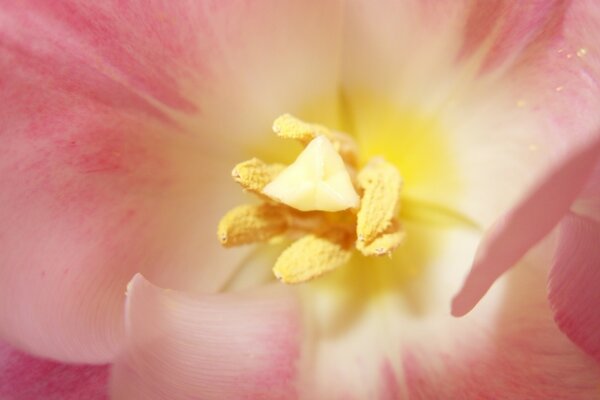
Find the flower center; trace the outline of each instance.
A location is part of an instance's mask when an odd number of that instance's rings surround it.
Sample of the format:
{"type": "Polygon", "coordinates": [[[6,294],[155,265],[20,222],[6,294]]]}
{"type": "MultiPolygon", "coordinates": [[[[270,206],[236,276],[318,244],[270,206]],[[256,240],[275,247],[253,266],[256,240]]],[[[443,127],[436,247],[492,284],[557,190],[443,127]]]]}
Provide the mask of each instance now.
{"type": "Polygon", "coordinates": [[[233,178],[243,189],[256,195],[262,200],[261,204],[239,206],[228,212],[219,223],[218,238],[225,247],[273,241],[285,236],[296,239],[278,258],[273,269],[274,275],[284,283],[299,283],[313,279],[348,263],[355,250],[368,257],[390,255],[402,242],[405,234],[398,219],[402,179],[397,169],[383,158],[377,157],[370,160],[358,171],[358,147],[351,136],[331,130],[319,125],[307,123],[287,114],[275,119],[273,130],[281,138],[298,140],[306,147],[291,165],[269,164],[255,158],[236,165],[232,172],[233,178]]]}

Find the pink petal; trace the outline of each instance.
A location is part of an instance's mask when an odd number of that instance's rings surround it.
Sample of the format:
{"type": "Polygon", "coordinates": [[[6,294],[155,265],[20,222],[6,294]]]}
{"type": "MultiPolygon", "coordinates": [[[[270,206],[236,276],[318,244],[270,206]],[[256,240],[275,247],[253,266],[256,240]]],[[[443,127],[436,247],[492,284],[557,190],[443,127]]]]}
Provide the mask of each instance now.
{"type": "Polygon", "coordinates": [[[299,355],[299,310],[288,288],[278,287],[265,288],[255,292],[195,296],[156,287],[137,274],[130,284],[128,291],[127,320],[128,346],[127,353],[115,366],[112,373],[112,396],[116,399],[188,399],[192,398],[213,399],[287,399],[295,397],[295,364],[299,355]]]}
{"type": "Polygon", "coordinates": [[[0,155],[0,337],[37,355],[73,362],[107,362],[115,356],[123,339],[123,308],[125,285],[140,270],[156,282],[202,293],[219,290],[244,252],[224,252],[213,234],[220,215],[241,199],[229,176],[230,167],[241,158],[239,149],[268,136],[273,118],[286,111],[292,112],[335,93],[340,16],[337,2],[318,7],[305,7],[299,3],[260,2],[251,4],[242,0],[231,4],[111,1],[99,3],[28,0],[3,4],[0,16],[0,112],[2,145],[0,155]]]}
{"type": "Polygon", "coordinates": [[[549,276],[549,300],[553,309],[555,321],[561,329],[571,340],[600,363],[600,314],[596,308],[600,303],[600,258],[598,247],[600,240],[600,224],[589,219],[570,214],[561,222],[559,242],[555,262],[549,276]]]}
{"type": "Polygon", "coordinates": [[[35,358],[19,351],[3,343],[0,343],[0,397],[4,400],[78,400],[82,399],[91,400],[102,400],[107,399],[108,366],[94,366],[61,364],[46,360],[35,358]]]}
{"type": "MultiPolygon", "coordinates": [[[[375,7],[361,1],[348,5],[344,46],[343,81],[348,108],[352,113],[354,129],[362,146],[368,148],[370,142],[380,142],[374,152],[396,162],[405,180],[403,193],[410,201],[432,204],[467,217],[485,230],[499,216],[500,212],[508,208],[539,173],[544,170],[557,152],[561,142],[556,136],[548,133],[548,115],[531,111],[531,104],[520,101],[533,85],[512,84],[514,66],[518,57],[520,65],[526,51],[550,22],[564,14],[564,9],[552,1],[540,11],[534,7],[523,6],[524,14],[515,2],[465,2],[397,1],[389,0],[375,7]],[[478,26],[487,37],[495,33],[496,23],[505,26],[508,37],[498,38],[498,46],[511,49],[510,54],[497,55],[499,67],[484,75],[480,69],[487,50],[479,41],[473,45],[473,55],[467,56],[463,47],[472,34],[466,26],[478,26]],[[519,35],[513,36],[509,27],[518,26],[519,35]],[[497,11],[491,4],[501,4],[497,11]],[[393,141],[396,146],[385,146],[393,141]]],[[[579,112],[574,107],[564,103],[562,114],[579,112]]],[[[593,114],[591,106],[586,106],[584,114],[593,114]]],[[[548,43],[547,39],[536,43],[537,48],[548,43]]]]}
{"type": "Polygon", "coordinates": [[[479,306],[466,317],[458,319],[447,316],[448,320],[431,324],[428,329],[421,329],[412,341],[406,341],[402,354],[402,381],[406,392],[405,397],[416,400],[451,399],[471,400],[488,399],[525,399],[538,400],[547,399],[584,400],[597,398],[600,367],[596,364],[563,335],[554,323],[546,298],[545,278],[548,269],[542,264],[525,263],[521,268],[512,270],[503,279],[504,287],[495,285],[479,306]]]}
{"type": "Polygon", "coordinates": [[[600,155],[600,135],[594,135],[586,144],[573,150],[530,190],[521,201],[493,226],[481,242],[471,270],[462,288],[452,301],[452,315],[462,316],[472,309],[497,279],[521,259],[525,253],[553,229],[567,211],[586,183],[600,155]]]}
{"type": "Polygon", "coordinates": [[[10,104],[10,118],[3,119],[8,129],[2,131],[3,145],[0,151],[0,175],[2,179],[0,218],[3,228],[0,232],[0,336],[21,348],[38,355],[74,362],[108,362],[115,356],[122,338],[124,293],[126,284],[137,271],[143,270],[165,280],[186,279],[193,281],[199,290],[216,290],[225,280],[233,264],[224,262],[233,254],[221,252],[213,234],[200,223],[217,224],[215,209],[224,211],[228,205],[217,196],[207,196],[203,192],[225,194],[213,180],[210,169],[219,167],[226,180],[229,167],[203,156],[202,143],[167,133],[165,125],[143,122],[141,117],[56,91],[44,91],[33,96],[35,87],[44,87],[44,81],[6,65],[0,104],[10,104]],[[203,242],[202,250],[225,265],[217,270],[205,263],[199,247],[203,242]]]}
{"type": "Polygon", "coordinates": [[[484,2],[473,2],[470,7],[463,34],[464,40],[460,53],[462,57],[471,56],[482,48],[487,48],[482,63],[482,68],[487,71],[499,67],[508,62],[519,60],[529,48],[538,46],[547,40],[555,38],[560,33],[569,4],[569,0],[535,0],[524,3],[518,3],[508,0],[492,0],[484,2]]]}
{"type": "Polygon", "coordinates": [[[585,216],[596,221],[600,222],[600,163],[598,163],[589,180],[586,186],[572,207],[573,212],[578,215],[585,216]]]}
{"type": "MultiPolygon", "coordinates": [[[[300,399],[388,399],[405,398],[401,359],[402,353],[414,343],[424,344],[417,339],[425,335],[448,332],[445,326],[455,320],[448,315],[447,308],[453,289],[460,284],[461,271],[466,267],[465,258],[474,251],[479,236],[469,229],[449,229],[408,222],[403,225],[406,230],[406,240],[391,258],[385,257],[365,263],[361,257],[354,257],[354,262],[303,288],[302,304],[305,317],[303,328],[303,349],[299,371],[300,399]]],[[[463,333],[468,333],[468,324],[465,322],[463,333]]],[[[476,327],[473,331],[477,332],[482,328],[476,327]]]]}
{"type": "Polygon", "coordinates": [[[520,267],[503,276],[477,308],[463,318],[455,318],[448,314],[447,306],[468,265],[465,261],[477,246],[478,233],[465,229],[445,229],[407,224],[406,243],[389,259],[366,265],[359,262],[338,271],[306,288],[302,301],[305,318],[303,328],[304,345],[299,365],[299,399],[432,399],[476,400],[485,399],[558,399],[581,400],[592,399],[597,394],[600,367],[564,335],[555,324],[547,301],[546,278],[551,262],[552,241],[545,241],[528,255],[520,267]]]}
{"type": "Polygon", "coordinates": [[[568,146],[575,137],[587,135],[591,131],[596,129],[600,121],[598,113],[591,111],[600,108],[600,43],[597,39],[600,35],[600,3],[592,0],[570,1],[562,18],[560,30],[553,36],[541,31],[538,36],[541,40],[536,40],[524,50],[512,68],[506,73],[508,85],[512,86],[523,109],[537,117],[544,126],[545,136],[550,138],[556,137],[563,141],[563,145],[568,146]]]}

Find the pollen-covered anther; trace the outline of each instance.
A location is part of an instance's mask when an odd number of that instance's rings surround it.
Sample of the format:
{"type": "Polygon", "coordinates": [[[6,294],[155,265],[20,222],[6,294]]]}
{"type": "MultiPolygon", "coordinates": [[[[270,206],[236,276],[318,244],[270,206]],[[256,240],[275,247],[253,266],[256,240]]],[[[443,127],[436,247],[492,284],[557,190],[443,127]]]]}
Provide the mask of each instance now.
{"type": "Polygon", "coordinates": [[[362,247],[366,247],[390,228],[394,219],[398,213],[400,205],[400,195],[402,184],[402,179],[397,169],[391,164],[380,158],[375,158],[368,163],[359,173],[357,177],[358,185],[363,191],[360,208],[357,217],[357,226],[356,230],[357,238],[357,242],[360,242],[362,247]]]}
{"type": "Polygon", "coordinates": [[[283,114],[274,121],[272,129],[279,137],[297,140],[305,144],[307,144],[316,137],[321,135],[328,136],[330,133],[329,129],[321,125],[308,123],[301,120],[289,114],[283,114]]]}
{"type": "Polygon", "coordinates": [[[265,203],[260,205],[245,205],[239,206],[229,211],[221,220],[218,227],[217,235],[222,245],[226,247],[230,247],[266,241],[282,234],[287,230],[289,218],[288,211],[285,207],[278,205],[274,205],[265,203]]]}
{"type": "Polygon", "coordinates": [[[273,271],[276,277],[284,283],[291,284],[295,284],[308,281],[340,267],[348,262],[352,255],[352,242],[349,235],[339,231],[332,231],[327,234],[310,234],[303,237],[292,244],[280,255],[275,264],[273,271]]]}
{"type": "Polygon", "coordinates": [[[325,127],[317,124],[313,124],[305,122],[289,114],[284,114],[276,119],[273,124],[273,130],[279,137],[297,140],[306,146],[314,139],[319,136],[325,136],[332,144],[334,148],[339,154],[345,162],[351,166],[356,167],[358,162],[358,146],[352,137],[344,133],[336,131],[332,131],[325,127]]]}
{"type": "Polygon", "coordinates": [[[232,171],[232,176],[236,182],[240,184],[245,190],[262,195],[262,191],[266,185],[270,182],[285,169],[285,165],[281,164],[268,164],[257,158],[253,158],[236,165],[232,171]]]}
{"type": "Polygon", "coordinates": [[[361,240],[357,240],[356,247],[362,254],[368,257],[373,256],[381,256],[386,255],[390,256],[393,251],[397,249],[404,239],[405,233],[401,225],[398,221],[394,220],[387,230],[379,235],[372,241],[368,244],[361,240]]]}

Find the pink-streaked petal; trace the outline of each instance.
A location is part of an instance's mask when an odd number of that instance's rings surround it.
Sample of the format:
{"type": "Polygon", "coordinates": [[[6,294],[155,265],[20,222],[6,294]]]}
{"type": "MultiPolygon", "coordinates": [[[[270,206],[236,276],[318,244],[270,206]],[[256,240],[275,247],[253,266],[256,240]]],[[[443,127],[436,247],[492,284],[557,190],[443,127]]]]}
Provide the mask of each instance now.
{"type": "Polygon", "coordinates": [[[304,344],[299,371],[300,399],[391,399],[397,391],[403,393],[400,356],[404,345],[411,334],[418,335],[428,330],[429,323],[437,321],[445,322],[450,319],[446,309],[454,287],[460,285],[460,271],[465,269],[465,257],[475,251],[478,235],[470,230],[447,229],[408,222],[403,225],[406,231],[405,243],[391,256],[367,261],[358,255],[351,263],[303,287],[302,305],[306,316],[303,337],[304,344]]]}
{"type": "Polygon", "coordinates": [[[128,347],[126,355],[117,362],[112,372],[111,394],[116,399],[188,399],[192,398],[213,399],[289,399],[295,397],[296,389],[294,383],[296,362],[299,355],[300,316],[296,301],[291,291],[283,287],[267,287],[253,292],[192,296],[180,292],[157,288],[138,274],[130,284],[128,291],[127,318],[128,347]]]}
{"type": "Polygon", "coordinates": [[[484,71],[499,67],[508,62],[518,60],[528,48],[538,46],[544,41],[557,37],[562,27],[570,1],[566,0],[536,0],[525,3],[518,3],[508,0],[491,0],[491,1],[471,3],[463,32],[463,43],[460,51],[461,57],[468,57],[483,49],[484,53],[481,63],[484,71]]]}
{"type": "Polygon", "coordinates": [[[106,400],[108,396],[108,386],[109,366],[94,366],[62,364],[47,360],[36,358],[11,347],[4,343],[0,343],[0,397],[4,400],[78,400],[82,399],[91,400],[106,400]]]}
{"type": "Polygon", "coordinates": [[[545,136],[549,139],[557,138],[565,146],[569,146],[575,137],[586,135],[597,128],[600,122],[600,116],[594,111],[600,107],[600,44],[597,39],[600,35],[600,4],[592,0],[570,1],[563,17],[558,35],[548,36],[544,33],[527,48],[506,74],[506,85],[512,87],[520,107],[537,118],[543,126],[545,136]]]}
{"type": "Polygon", "coordinates": [[[229,171],[256,138],[269,138],[272,119],[283,112],[300,112],[307,103],[328,100],[335,91],[338,61],[339,3],[333,2],[311,8],[299,3],[264,2],[251,4],[244,1],[225,4],[205,2],[171,4],[159,1],[89,3],[77,1],[60,2],[35,0],[3,3],[0,13],[0,111],[2,146],[0,150],[0,222],[0,336],[17,346],[38,355],[74,362],[107,362],[116,355],[123,336],[123,304],[126,283],[140,270],[161,285],[175,286],[198,292],[218,291],[244,253],[221,250],[213,234],[220,215],[241,200],[238,189],[230,180],[229,171]]]}
{"type": "Polygon", "coordinates": [[[453,318],[446,309],[468,266],[467,260],[477,247],[479,233],[468,230],[435,228],[406,223],[406,243],[395,252],[392,259],[366,265],[359,263],[341,269],[307,287],[302,299],[306,317],[303,332],[304,345],[300,362],[299,397],[303,399],[466,399],[542,399],[549,398],[585,400],[594,396],[600,376],[600,367],[565,336],[554,323],[547,299],[545,278],[551,265],[553,240],[545,240],[514,269],[502,277],[476,309],[465,318],[453,318]]]}
{"type": "Polygon", "coordinates": [[[0,174],[2,182],[0,193],[0,300],[0,335],[15,345],[38,355],[74,362],[109,362],[116,354],[122,335],[122,313],[126,284],[137,271],[143,270],[165,280],[183,276],[191,278],[199,289],[216,290],[226,278],[229,264],[224,262],[233,253],[223,253],[214,239],[214,234],[200,223],[216,224],[218,219],[215,209],[225,211],[223,201],[209,193],[225,193],[212,176],[211,168],[223,169],[222,179],[228,179],[228,166],[213,162],[204,153],[201,144],[169,132],[159,122],[154,126],[140,117],[50,89],[39,76],[24,73],[8,63],[2,64],[3,78],[0,104],[11,104],[2,110],[4,126],[0,133],[3,143],[0,153],[0,174]],[[206,256],[224,255],[222,268],[207,270],[199,249],[201,242],[206,256]],[[38,86],[49,90],[34,95],[38,86]]]}
{"type": "MultiPolygon", "coordinates": [[[[447,316],[412,334],[412,340],[406,340],[402,352],[402,372],[400,380],[406,391],[406,398],[418,400],[430,400],[443,398],[471,400],[486,399],[526,399],[537,400],[548,399],[581,400],[592,399],[598,396],[598,382],[600,378],[600,367],[562,334],[554,322],[546,296],[545,277],[547,273],[547,267],[539,268],[525,261],[521,266],[503,277],[504,287],[495,286],[477,308],[466,317],[458,319],[447,316]]],[[[542,251],[548,253],[549,248],[545,247],[542,251]]]]}
{"type": "Polygon", "coordinates": [[[599,162],[593,172],[586,186],[574,204],[572,210],[575,214],[587,217],[600,223],[600,162],[599,162]]]}
{"type": "Polygon", "coordinates": [[[554,318],[561,330],[576,344],[600,363],[600,314],[597,307],[600,303],[600,252],[598,248],[600,241],[600,223],[586,218],[570,214],[561,222],[559,239],[555,262],[549,276],[549,300],[554,312],[554,318]]]}
{"type": "Polygon", "coordinates": [[[493,226],[483,239],[476,254],[472,268],[462,288],[452,302],[452,315],[462,316],[471,310],[499,277],[518,262],[526,252],[551,231],[560,221],[585,185],[600,156],[600,135],[594,135],[584,144],[574,149],[560,162],[555,165],[512,209],[493,226]]]}
{"type": "MultiPolygon", "coordinates": [[[[355,132],[362,147],[375,154],[379,154],[396,163],[404,179],[403,193],[406,199],[441,206],[468,217],[485,229],[506,209],[517,200],[519,195],[548,164],[558,145],[558,139],[546,134],[547,128],[530,109],[522,107],[523,86],[517,87],[509,83],[504,67],[486,75],[480,72],[482,57],[473,54],[469,57],[460,57],[466,21],[478,13],[465,2],[416,2],[387,1],[375,8],[366,3],[357,2],[348,7],[344,46],[343,83],[355,132]]],[[[495,19],[491,7],[482,25],[493,30],[488,21],[495,19]]],[[[489,7],[489,3],[470,2],[480,10],[489,7]]],[[[530,28],[534,31],[542,29],[544,17],[530,28]]],[[[512,10],[510,19],[519,13],[512,10]]],[[[525,44],[514,45],[520,50],[525,44]]],[[[501,13],[500,18],[509,17],[501,13]]]]}

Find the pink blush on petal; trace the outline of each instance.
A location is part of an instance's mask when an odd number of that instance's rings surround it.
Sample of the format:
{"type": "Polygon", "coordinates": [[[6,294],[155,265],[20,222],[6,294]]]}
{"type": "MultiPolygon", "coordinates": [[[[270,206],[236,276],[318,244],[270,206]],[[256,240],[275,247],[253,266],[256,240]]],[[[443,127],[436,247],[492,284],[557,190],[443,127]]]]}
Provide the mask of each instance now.
{"type": "Polygon", "coordinates": [[[597,308],[600,303],[600,254],[598,247],[600,240],[600,223],[586,218],[570,214],[562,221],[558,247],[556,254],[554,264],[550,272],[548,284],[549,292],[549,300],[554,313],[554,319],[562,331],[578,346],[597,361],[600,362],[600,315],[597,308]]]}
{"type": "Polygon", "coordinates": [[[117,400],[134,398],[163,399],[167,392],[170,399],[188,399],[197,396],[203,400],[238,399],[293,399],[297,397],[295,382],[297,360],[299,355],[299,312],[296,298],[290,293],[277,286],[249,292],[206,295],[193,295],[157,287],[151,284],[139,274],[129,284],[126,327],[128,338],[126,354],[117,361],[112,371],[111,394],[117,400]]]}
{"type": "Polygon", "coordinates": [[[397,375],[390,361],[386,359],[382,364],[380,368],[381,384],[380,382],[379,397],[377,397],[381,400],[396,400],[402,398],[401,393],[401,388],[398,379],[397,375]]]}
{"type": "Polygon", "coordinates": [[[92,400],[107,400],[108,366],[75,365],[63,364],[33,357],[0,342],[0,398],[4,400],[77,400],[81,399],[92,400]]]}
{"type": "Polygon", "coordinates": [[[525,5],[503,0],[491,0],[484,2],[476,2],[472,7],[465,25],[464,42],[461,52],[461,58],[470,56],[478,51],[482,46],[486,46],[486,40],[492,40],[491,45],[485,56],[482,67],[483,71],[488,71],[501,66],[506,62],[512,61],[530,48],[538,45],[545,40],[558,37],[569,2],[562,0],[538,0],[525,5]]]}
{"type": "Polygon", "coordinates": [[[271,349],[266,355],[264,364],[269,366],[268,369],[258,369],[254,371],[248,371],[247,375],[242,373],[239,379],[252,384],[242,398],[248,400],[276,399],[289,400],[299,398],[295,384],[295,380],[297,373],[297,360],[299,360],[300,353],[301,328],[297,314],[292,313],[281,320],[276,332],[267,332],[257,337],[256,343],[265,344],[271,349]]]}

